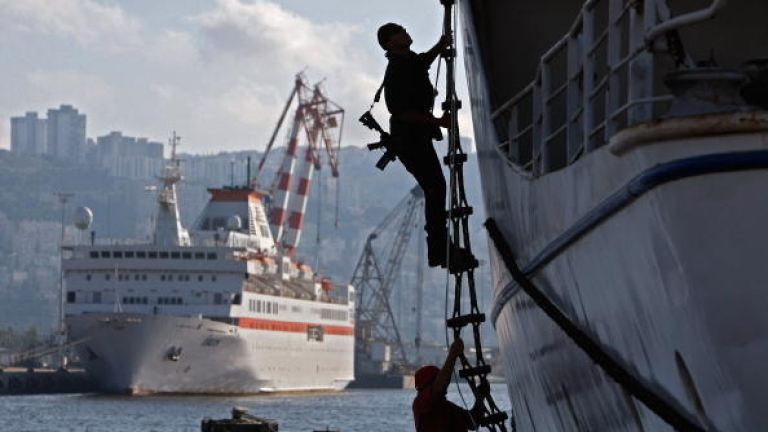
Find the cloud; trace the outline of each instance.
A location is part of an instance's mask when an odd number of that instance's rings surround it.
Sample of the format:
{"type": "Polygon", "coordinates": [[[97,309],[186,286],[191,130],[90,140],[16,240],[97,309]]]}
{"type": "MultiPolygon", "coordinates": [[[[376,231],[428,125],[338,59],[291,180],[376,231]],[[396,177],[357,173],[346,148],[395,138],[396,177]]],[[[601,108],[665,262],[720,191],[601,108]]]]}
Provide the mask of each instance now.
{"type": "Polygon", "coordinates": [[[70,70],[49,71],[39,70],[28,74],[28,81],[34,91],[53,101],[60,100],[70,100],[73,96],[82,101],[93,103],[108,101],[115,97],[116,89],[98,76],[86,74],[70,70]]]}
{"type": "Polygon", "coordinates": [[[141,54],[145,55],[149,61],[160,64],[171,64],[177,66],[185,64],[193,63],[199,60],[199,50],[194,36],[189,32],[165,29],[160,35],[149,37],[150,41],[144,44],[141,54]]]}
{"type": "Polygon", "coordinates": [[[238,118],[244,124],[255,126],[262,126],[265,121],[269,121],[278,117],[278,113],[285,100],[286,95],[279,94],[274,86],[263,84],[242,78],[219,97],[218,101],[227,113],[238,118]]]}
{"type": "Polygon", "coordinates": [[[117,6],[104,5],[92,0],[0,0],[0,24],[6,29],[64,37],[73,39],[85,47],[96,47],[109,51],[123,51],[139,44],[142,27],[139,21],[130,16],[117,6]]]}
{"type": "Polygon", "coordinates": [[[359,144],[371,138],[368,132],[353,121],[366,108],[380,82],[380,75],[383,71],[382,59],[373,58],[360,41],[364,40],[363,29],[356,25],[337,22],[318,23],[287,10],[275,3],[265,0],[246,2],[242,0],[218,0],[212,9],[186,19],[196,26],[197,42],[201,60],[208,73],[215,70],[217,79],[223,87],[217,97],[220,107],[245,124],[255,127],[260,126],[259,134],[264,134],[271,129],[289,91],[295,74],[305,69],[311,82],[325,79],[326,95],[350,112],[345,129],[345,144],[359,144]]]}
{"type": "Polygon", "coordinates": [[[359,59],[361,54],[352,49],[355,34],[360,30],[353,25],[338,23],[315,23],[306,18],[293,13],[272,2],[257,0],[252,3],[245,3],[239,0],[218,0],[216,8],[189,18],[190,21],[199,25],[205,43],[202,47],[207,57],[233,56],[237,61],[247,60],[267,64],[272,68],[288,69],[294,72],[296,68],[311,64],[313,69],[323,72],[330,72],[349,65],[349,62],[359,59]]]}

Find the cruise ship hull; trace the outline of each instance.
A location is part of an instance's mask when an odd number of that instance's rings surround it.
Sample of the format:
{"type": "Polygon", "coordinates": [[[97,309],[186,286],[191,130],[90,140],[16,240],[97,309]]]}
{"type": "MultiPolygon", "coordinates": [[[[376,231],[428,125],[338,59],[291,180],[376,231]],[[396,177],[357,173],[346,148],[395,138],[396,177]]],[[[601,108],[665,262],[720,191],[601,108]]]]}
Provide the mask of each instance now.
{"type": "Polygon", "coordinates": [[[326,335],[322,341],[308,340],[306,333],[246,328],[205,319],[160,315],[125,313],[90,313],[67,317],[71,340],[85,340],[77,346],[81,361],[100,387],[107,392],[138,394],[168,393],[230,394],[295,391],[335,391],[343,389],[353,378],[353,337],[345,335],[326,335]]]}

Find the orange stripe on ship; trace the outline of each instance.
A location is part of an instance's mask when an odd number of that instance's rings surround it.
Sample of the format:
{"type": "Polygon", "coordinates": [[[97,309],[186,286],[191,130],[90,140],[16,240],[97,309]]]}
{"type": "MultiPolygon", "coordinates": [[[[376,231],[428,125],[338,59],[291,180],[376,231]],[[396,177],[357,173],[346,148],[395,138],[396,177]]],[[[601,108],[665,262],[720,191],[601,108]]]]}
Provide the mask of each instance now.
{"type": "Polygon", "coordinates": [[[282,321],[267,320],[265,319],[240,317],[238,321],[239,327],[255,329],[261,330],[306,333],[311,325],[312,327],[321,326],[325,335],[337,335],[350,336],[354,335],[354,327],[348,326],[341,326],[282,321]]]}

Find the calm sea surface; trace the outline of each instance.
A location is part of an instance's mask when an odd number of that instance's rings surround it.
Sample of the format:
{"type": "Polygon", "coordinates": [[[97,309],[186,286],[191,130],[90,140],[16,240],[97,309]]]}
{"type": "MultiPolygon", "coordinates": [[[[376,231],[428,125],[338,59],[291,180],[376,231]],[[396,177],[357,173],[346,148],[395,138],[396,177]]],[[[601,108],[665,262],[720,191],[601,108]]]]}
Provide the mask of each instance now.
{"type": "MultiPolygon", "coordinates": [[[[310,432],[327,428],[349,432],[377,432],[414,431],[411,409],[414,390],[349,390],[340,393],[235,397],[194,397],[188,396],[122,397],[95,395],[62,395],[0,396],[0,431],[17,432],[79,431],[102,432],[135,432],[200,431],[200,421],[205,417],[229,419],[232,406],[246,406],[251,414],[276,419],[279,423],[279,430],[287,432],[310,432]]],[[[509,413],[510,407],[505,384],[494,384],[492,392],[499,407],[509,413]]],[[[451,385],[448,396],[449,400],[462,405],[455,385],[451,385]]],[[[461,387],[468,406],[474,402],[467,387],[461,387]]]]}

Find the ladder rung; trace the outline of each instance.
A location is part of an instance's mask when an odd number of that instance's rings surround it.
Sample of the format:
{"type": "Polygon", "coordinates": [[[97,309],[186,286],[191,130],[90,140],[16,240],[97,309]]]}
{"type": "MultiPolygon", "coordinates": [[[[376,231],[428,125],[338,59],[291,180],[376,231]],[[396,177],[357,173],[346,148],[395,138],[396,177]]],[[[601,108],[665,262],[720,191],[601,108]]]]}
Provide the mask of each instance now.
{"type": "Polygon", "coordinates": [[[485,416],[478,421],[478,424],[483,427],[492,424],[498,424],[502,423],[507,420],[508,417],[506,413],[502,411],[495,413],[485,416]]]}
{"type": "MultiPolygon", "coordinates": [[[[442,102],[441,107],[443,111],[450,111],[452,107],[451,101],[446,101],[442,102]]],[[[455,104],[456,109],[458,110],[462,108],[462,105],[461,100],[455,100],[454,104],[455,104]]]]}
{"type": "Polygon", "coordinates": [[[467,162],[468,158],[466,153],[460,153],[462,154],[458,154],[451,156],[445,156],[444,159],[444,164],[447,165],[459,164],[467,162]]]}
{"type": "Polygon", "coordinates": [[[472,376],[476,376],[480,375],[489,374],[491,371],[491,365],[481,365],[461,370],[459,372],[460,377],[465,378],[472,376]]]}
{"type": "Polygon", "coordinates": [[[467,217],[473,214],[473,207],[469,206],[465,207],[457,207],[452,209],[448,211],[448,216],[454,218],[458,218],[467,217]]]}
{"type": "Polygon", "coordinates": [[[449,266],[449,270],[451,274],[463,273],[469,270],[475,269],[479,266],[479,262],[472,256],[471,259],[449,266]]]}
{"type": "Polygon", "coordinates": [[[485,321],[485,314],[481,313],[474,314],[470,314],[454,317],[446,320],[447,326],[451,328],[456,328],[463,327],[469,324],[477,323],[481,323],[485,321]]]}

